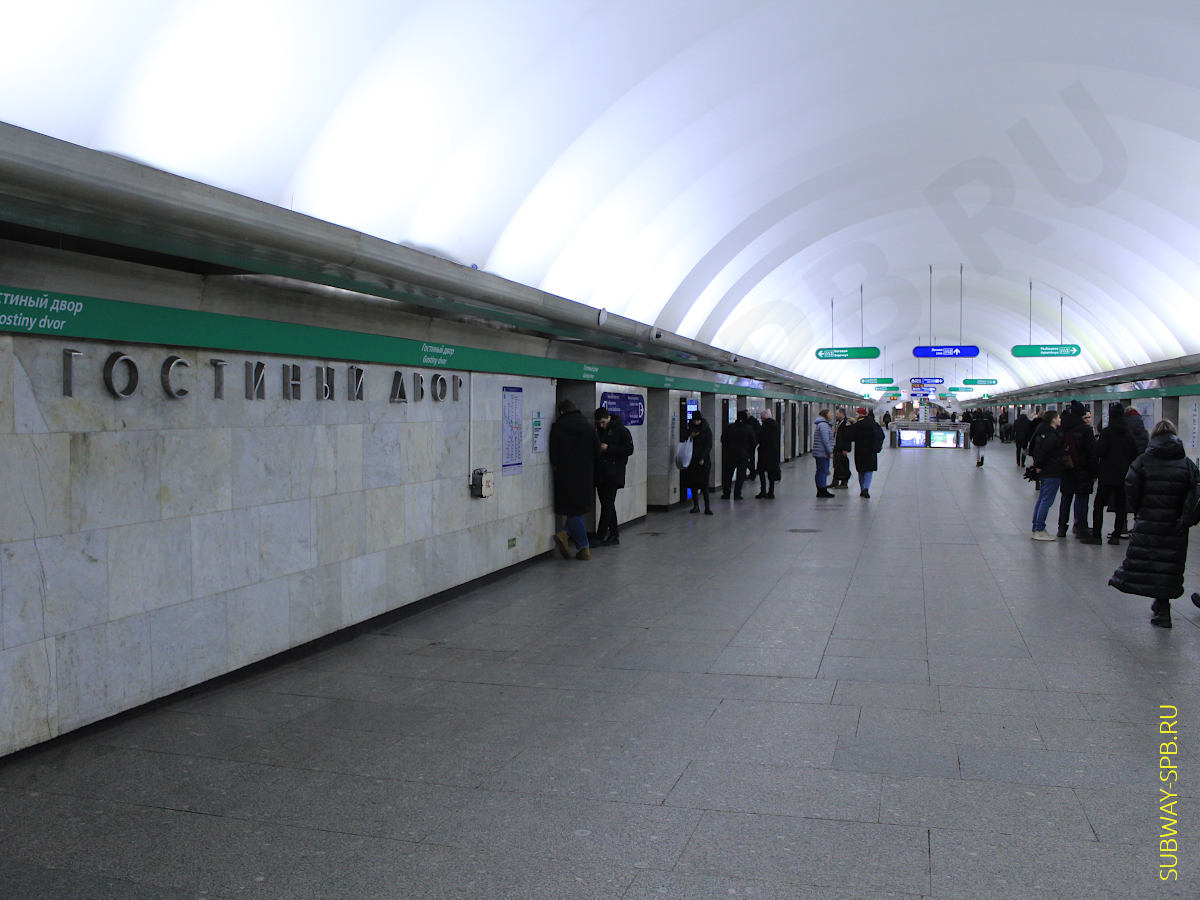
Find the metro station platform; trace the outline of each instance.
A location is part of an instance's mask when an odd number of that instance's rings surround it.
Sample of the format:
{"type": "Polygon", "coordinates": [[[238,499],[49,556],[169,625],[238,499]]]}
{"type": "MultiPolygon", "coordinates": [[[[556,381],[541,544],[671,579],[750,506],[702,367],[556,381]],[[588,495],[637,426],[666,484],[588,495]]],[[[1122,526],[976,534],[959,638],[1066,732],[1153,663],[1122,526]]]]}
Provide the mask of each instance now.
{"type": "MultiPolygon", "coordinates": [[[[826,502],[814,499],[809,456],[785,465],[777,500],[716,501],[712,518],[674,510],[625,527],[620,547],[594,549],[590,563],[550,555],[428,610],[371,627],[0,761],[0,896],[17,898],[702,898],[1006,898],[1196,897],[1200,891],[1200,613],[1184,597],[1169,632],[1148,625],[1148,603],[1105,586],[1122,548],[1029,540],[1034,495],[1006,445],[993,444],[982,469],[962,450],[886,450],[868,501],[853,488],[826,502]],[[1163,786],[1178,794],[1178,881],[1160,881],[1163,786]],[[1162,782],[1160,744],[1169,739],[1179,780],[1162,782]],[[1178,738],[1159,735],[1162,705],[1176,706],[1178,738]]],[[[1187,589],[1200,589],[1200,552],[1194,548],[1187,589]]]]}

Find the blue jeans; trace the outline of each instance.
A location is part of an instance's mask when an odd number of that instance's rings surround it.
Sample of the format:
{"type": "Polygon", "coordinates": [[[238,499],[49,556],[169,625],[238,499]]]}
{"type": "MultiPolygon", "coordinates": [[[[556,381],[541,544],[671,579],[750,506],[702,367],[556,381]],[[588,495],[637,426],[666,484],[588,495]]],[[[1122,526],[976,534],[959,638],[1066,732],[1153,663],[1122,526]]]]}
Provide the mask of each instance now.
{"type": "Polygon", "coordinates": [[[861,490],[869,490],[875,472],[873,471],[858,472],[858,478],[861,490]]]}
{"type": "Polygon", "coordinates": [[[1047,516],[1057,496],[1061,482],[1061,478],[1042,478],[1041,486],[1035,506],[1032,527],[1033,532],[1045,531],[1047,516]]]}
{"type": "Polygon", "coordinates": [[[816,487],[820,490],[826,490],[831,461],[829,457],[814,457],[816,466],[815,473],[815,481],[816,487]]]}
{"type": "Polygon", "coordinates": [[[582,515],[580,515],[566,517],[564,529],[567,533],[571,541],[575,544],[577,548],[582,549],[589,546],[587,533],[582,515]]]}

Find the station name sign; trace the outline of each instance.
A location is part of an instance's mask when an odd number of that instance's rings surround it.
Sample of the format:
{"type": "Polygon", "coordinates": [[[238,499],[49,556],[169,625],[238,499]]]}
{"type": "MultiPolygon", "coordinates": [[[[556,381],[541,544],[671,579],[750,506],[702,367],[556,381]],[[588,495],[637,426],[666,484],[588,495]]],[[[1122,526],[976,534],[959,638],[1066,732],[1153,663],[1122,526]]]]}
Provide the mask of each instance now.
{"type": "MultiPolygon", "coordinates": [[[[266,362],[246,360],[243,364],[243,387],[245,400],[266,400],[268,393],[268,382],[274,383],[271,393],[285,401],[299,401],[308,397],[318,401],[332,401],[341,394],[350,402],[365,400],[367,372],[365,368],[352,364],[345,367],[344,391],[339,391],[339,367],[318,363],[312,367],[311,392],[305,390],[306,379],[302,366],[294,363],[279,363],[278,380],[269,376],[270,368],[266,362]]],[[[425,373],[413,372],[407,379],[403,371],[395,369],[390,380],[389,401],[395,403],[424,400],[427,395],[436,402],[460,400],[464,379],[457,373],[435,373],[427,379],[425,373]]],[[[126,400],[135,396],[141,389],[143,364],[124,351],[114,351],[107,356],[100,368],[103,383],[108,393],[116,400],[126,400]]],[[[199,377],[188,371],[193,367],[186,359],[174,354],[169,354],[152,366],[163,394],[168,400],[180,400],[192,394],[199,377]]],[[[74,396],[76,372],[84,351],[66,347],[62,352],[62,396],[74,396]]],[[[228,361],[212,357],[208,360],[207,375],[212,399],[225,399],[228,361]]]]}

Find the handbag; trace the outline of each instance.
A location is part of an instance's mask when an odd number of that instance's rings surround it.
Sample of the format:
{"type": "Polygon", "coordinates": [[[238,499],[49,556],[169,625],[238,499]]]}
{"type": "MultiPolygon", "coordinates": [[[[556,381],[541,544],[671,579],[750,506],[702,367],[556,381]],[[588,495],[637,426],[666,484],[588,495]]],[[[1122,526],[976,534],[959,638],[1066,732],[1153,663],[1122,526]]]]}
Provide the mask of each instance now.
{"type": "Polygon", "coordinates": [[[693,447],[692,440],[689,436],[686,440],[679,443],[675,452],[675,464],[678,469],[682,470],[687,468],[691,464],[693,453],[693,447]]]}

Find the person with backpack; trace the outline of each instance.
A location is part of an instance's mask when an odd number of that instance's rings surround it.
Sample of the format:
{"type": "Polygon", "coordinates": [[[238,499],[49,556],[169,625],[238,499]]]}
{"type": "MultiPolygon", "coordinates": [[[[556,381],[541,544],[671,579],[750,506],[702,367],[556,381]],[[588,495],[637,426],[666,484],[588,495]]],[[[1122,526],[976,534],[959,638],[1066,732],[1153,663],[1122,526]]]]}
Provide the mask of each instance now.
{"type": "Polygon", "coordinates": [[[1079,401],[1072,401],[1062,416],[1060,437],[1063,453],[1063,468],[1057,537],[1062,538],[1067,536],[1072,510],[1074,510],[1074,534],[1081,539],[1090,537],[1088,506],[1095,476],[1095,441],[1089,419],[1085,420],[1086,410],[1079,401]]]}
{"type": "Polygon", "coordinates": [[[1093,523],[1092,534],[1085,542],[1099,545],[1101,537],[1104,511],[1107,504],[1115,513],[1114,529],[1107,537],[1108,544],[1119,544],[1121,535],[1127,532],[1126,498],[1124,484],[1129,466],[1139,454],[1122,404],[1118,402],[1109,406],[1109,424],[1102,430],[1095,449],[1097,463],[1098,483],[1093,508],[1093,523]]]}
{"type": "Polygon", "coordinates": [[[969,432],[971,441],[975,449],[976,467],[982,467],[984,463],[984,451],[994,432],[991,416],[978,410],[972,419],[969,432]]]}
{"type": "Polygon", "coordinates": [[[853,425],[847,426],[850,433],[849,439],[853,446],[854,462],[860,485],[860,497],[870,499],[869,489],[878,466],[878,454],[882,448],[884,437],[883,430],[875,420],[873,412],[864,407],[857,407],[856,412],[858,417],[853,425]]]}

